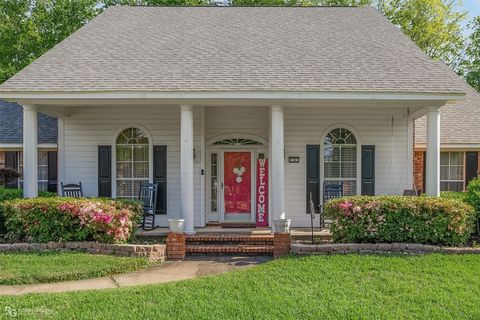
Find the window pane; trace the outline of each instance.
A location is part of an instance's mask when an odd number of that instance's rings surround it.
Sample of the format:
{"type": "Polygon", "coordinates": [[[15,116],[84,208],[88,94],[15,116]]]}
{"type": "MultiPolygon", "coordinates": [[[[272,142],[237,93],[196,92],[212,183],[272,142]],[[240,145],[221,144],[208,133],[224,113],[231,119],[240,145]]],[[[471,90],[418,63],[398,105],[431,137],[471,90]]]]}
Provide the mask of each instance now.
{"type": "Polygon", "coordinates": [[[117,178],[132,178],[132,163],[128,162],[124,162],[118,163],[117,161],[117,178]]]}
{"type": "Polygon", "coordinates": [[[43,165],[39,165],[41,166],[38,166],[38,179],[41,180],[48,180],[48,166],[43,165]]]}
{"type": "Polygon", "coordinates": [[[447,152],[441,152],[440,157],[440,164],[443,165],[449,165],[449,153],[447,152]]]}
{"type": "Polygon", "coordinates": [[[451,152],[450,155],[450,165],[463,165],[463,153],[459,152],[451,152]]]}
{"type": "Polygon", "coordinates": [[[131,147],[127,146],[117,146],[117,161],[131,161],[132,159],[132,152],[131,147]]]}
{"type": "Polygon", "coordinates": [[[462,181],[463,179],[463,167],[461,166],[451,166],[450,169],[450,176],[449,180],[458,180],[462,181]]]}
{"type": "Polygon", "coordinates": [[[48,189],[48,182],[44,181],[42,181],[38,183],[38,191],[47,191],[48,189]]]}
{"type": "Polygon", "coordinates": [[[441,191],[463,191],[463,182],[442,182],[441,181],[440,186],[441,191]]]}
{"type": "Polygon", "coordinates": [[[148,178],[149,164],[148,162],[134,162],[133,165],[133,174],[132,178],[148,178]]]}
{"type": "Polygon", "coordinates": [[[341,165],[341,178],[356,178],[356,162],[342,162],[341,165]]]}
{"type": "Polygon", "coordinates": [[[44,151],[39,151],[38,154],[38,165],[48,165],[48,152],[44,151]]]}
{"type": "Polygon", "coordinates": [[[449,180],[449,166],[443,166],[443,164],[440,168],[440,180],[449,180]]]}
{"type": "Polygon", "coordinates": [[[133,160],[136,161],[148,161],[148,146],[134,146],[133,149],[133,160]]]}
{"type": "Polygon", "coordinates": [[[337,162],[325,162],[324,165],[324,175],[326,179],[340,178],[340,164],[337,162]]]}

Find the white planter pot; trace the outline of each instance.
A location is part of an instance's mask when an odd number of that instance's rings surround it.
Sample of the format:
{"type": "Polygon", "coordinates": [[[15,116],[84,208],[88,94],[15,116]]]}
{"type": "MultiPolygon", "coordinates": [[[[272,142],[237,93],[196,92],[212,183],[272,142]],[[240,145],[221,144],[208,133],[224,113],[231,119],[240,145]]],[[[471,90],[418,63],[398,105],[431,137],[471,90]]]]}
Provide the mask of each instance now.
{"type": "Polygon", "coordinates": [[[183,233],[184,228],[184,224],[185,220],[183,219],[168,219],[169,227],[171,232],[176,233],[183,233]]]}
{"type": "Polygon", "coordinates": [[[277,219],[275,220],[274,221],[274,232],[277,233],[289,233],[290,231],[290,226],[291,220],[289,219],[277,219]]]}

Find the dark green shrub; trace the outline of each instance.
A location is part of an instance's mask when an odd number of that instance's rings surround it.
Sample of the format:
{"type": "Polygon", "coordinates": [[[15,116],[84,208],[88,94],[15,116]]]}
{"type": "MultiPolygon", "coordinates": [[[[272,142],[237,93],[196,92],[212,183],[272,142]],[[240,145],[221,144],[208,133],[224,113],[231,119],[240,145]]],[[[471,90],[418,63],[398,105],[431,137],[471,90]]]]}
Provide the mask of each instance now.
{"type": "Polygon", "coordinates": [[[465,202],[466,198],[466,193],[464,192],[446,191],[442,192],[441,193],[441,197],[447,199],[454,199],[459,200],[465,202]]]}
{"type": "Polygon", "coordinates": [[[6,201],[0,206],[4,213],[7,236],[10,240],[15,240],[37,242],[60,241],[80,241],[93,240],[101,242],[125,242],[131,237],[138,222],[141,207],[138,203],[118,201],[107,199],[99,199],[51,197],[50,198],[19,199],[6,201]]]}
{"type": "MultiPolygon", "coordinates": [[[[0,204],[5,201],[7,200],[11,200],[24,197],[23,196],[23,191],[22,189],[14,188],[8,188],[0,187],[0,204]]],[[[6,230],[4,224],[4,216],[2,210],[0,205],[0,235],[6,234],[6,230]]],[[[57,194],[53,192],[45,191],[40,191],[39,193],[39,197],[53,197],[57,196],[57,194]]]]}
{"type": "Polygon", "coordinates": [[[480,218],[480,177],[478,177],[470,181],[470,182],[467,187],[465,199],[466,202],[473,206],[476,212],[477,216],[477,218],[480,218]]]}
{"type": "Polygon", "coordinates": [[[325,207],[325,215],[333,219],[331,230],[334,242],[372,243],[385,242],[398,242],[449,245],[461,245],[467,242],[473,229],[474,221],[474,211],[472,207],[458,200],[451,199],[423,197],[383,196],[376,197],[356,196],[351,197],[335,199],[328,202],[325,207]]]}

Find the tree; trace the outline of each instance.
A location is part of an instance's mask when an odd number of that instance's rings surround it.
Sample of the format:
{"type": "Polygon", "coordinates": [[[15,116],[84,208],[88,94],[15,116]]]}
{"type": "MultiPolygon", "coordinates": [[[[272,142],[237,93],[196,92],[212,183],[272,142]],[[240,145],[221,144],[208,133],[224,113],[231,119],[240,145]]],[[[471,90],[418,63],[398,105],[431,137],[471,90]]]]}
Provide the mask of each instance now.
{"type": "Polygon", "coordinates": [[[480,16],[475,17],[469,25],[473,31],[469,37],[469,42],[467,47],[465,51],[465,55],[459,65],[459,73],[464,76],[467,82],[478,91],[480,92],[480,16]]]}
{"type": "Polygon", "coordinates": [[[95,0],[51,0],[0,0],[0,53],[0,83],[4,81],[23,68],[83,25],[99,13],[95,0]]]}
{"type": "Polygon", "coordinates": [[[464,47],[464,38],[462,31],[461,23],[466,17],[466,12],[459,12],[455,10],[459,2],[454,0],[380,0],[376,2],[377,8],[384,13],[391,22],[399,26],[406,35],[429,56],[437,60],[441,60],[450,65],[454,62],[464,47]]]}

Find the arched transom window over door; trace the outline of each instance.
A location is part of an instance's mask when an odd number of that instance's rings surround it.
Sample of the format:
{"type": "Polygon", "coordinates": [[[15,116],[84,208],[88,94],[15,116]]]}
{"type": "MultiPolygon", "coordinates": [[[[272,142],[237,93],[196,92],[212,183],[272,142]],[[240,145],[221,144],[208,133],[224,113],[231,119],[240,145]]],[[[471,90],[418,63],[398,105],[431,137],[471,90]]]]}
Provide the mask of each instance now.
{"type": "Polygon", "coordinates": [[[141,129],[135,128],[127,128],[120,133],[116,141],[116,182],[117,198],[130,199],[136,199],[138,196],[139,189],[141,182],[149,182],[149,142],[147,137],[141,129]]]}
{"type": "Polygon", "coordinates": [[[343,189],[344,195],[355,195],[357,186],[357,142],[353,133],[347,129],[341,128],[336,128],[328,133],[324,140],[324,177],[325,183],[343,183],[343,189]]]}

